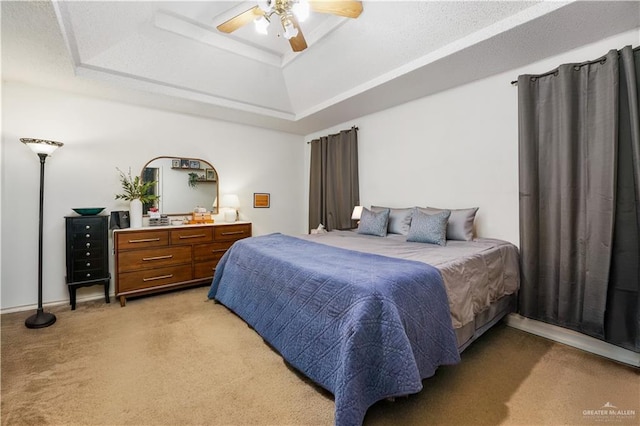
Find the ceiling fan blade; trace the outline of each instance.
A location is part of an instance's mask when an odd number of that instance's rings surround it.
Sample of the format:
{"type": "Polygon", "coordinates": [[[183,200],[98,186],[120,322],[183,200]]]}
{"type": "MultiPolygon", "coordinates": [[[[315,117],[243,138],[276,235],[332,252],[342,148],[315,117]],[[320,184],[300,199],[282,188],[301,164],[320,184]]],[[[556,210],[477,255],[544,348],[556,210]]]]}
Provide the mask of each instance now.
{"type": "Polygon", "coordinates": [[[293,15],[290,19],[295,28],[299,31],[296,37],[292,37],[289,41],[291,47],[294,52],[299,52],[304,50],[308,47],[305,39],[298,22],[296,18],[293,15]]]}
{"type": "Polygon", "coordinates": [[[324,13],[328,13],[350,18],[357,18],[361,13],[363,9],[362,2],[360,1],[350,1],[348,0],[344,1],[340,0],[336,1],[328,0],[318,0],[314,1],[309,1],[310,9],[315,12],[324,13]]]}
{"type": "Polygon", "coordinates": [[[217,29],[222,32],[230,33],[243,26],[253,21],[257,18],[264,15],[264,11],[260,7],[256,6],[232,18],[217,26],[217,29]]]}

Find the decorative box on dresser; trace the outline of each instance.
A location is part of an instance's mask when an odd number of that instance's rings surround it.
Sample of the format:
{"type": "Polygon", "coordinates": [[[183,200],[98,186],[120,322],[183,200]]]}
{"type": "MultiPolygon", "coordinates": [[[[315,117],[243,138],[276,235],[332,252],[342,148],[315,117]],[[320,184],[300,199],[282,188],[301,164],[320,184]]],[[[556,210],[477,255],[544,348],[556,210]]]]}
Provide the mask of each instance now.
{"type": "Polygon", "coordinates": [[[105,302],[109,304],[109,288],[110,280],[108,242],[108,216],[65,216],[66,232],[66,277],[70,298],[71,309],[75,311],[76,303],[76,291],[78,287],[84,287],[98,285],[104,285],[105,302]]]}
{"type": "Polygon", "coordinates": [[[121,306],[125,306],[127,297],[137,296],[208,283],[212,280],[216,266],[221,257],[235,241],[251,236],[251,222],[235,222],[231,223],[153,227],[114,230],[115,270],[115,292],[120,301],[121,306]]]}

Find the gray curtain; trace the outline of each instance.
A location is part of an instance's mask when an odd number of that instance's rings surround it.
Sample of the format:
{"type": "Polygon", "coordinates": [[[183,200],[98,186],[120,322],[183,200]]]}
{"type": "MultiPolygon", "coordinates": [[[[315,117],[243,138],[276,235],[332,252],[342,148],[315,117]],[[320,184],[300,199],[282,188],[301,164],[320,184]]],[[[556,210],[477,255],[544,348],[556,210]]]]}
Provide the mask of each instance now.
{"type": "Polygon", "coordinates": [[[620,52],[612,50],[598,60],[580,64],[566,64],[549,73],[541,75],[523,75],[518,77],[519,127],[520,231],[522,276],[519,311],[524,316],[576,330],[606,341],[611,318],[617,318],[615,328],[625,326],[624,336],[635,333],[633,345],[637,351],[638,316],[637,228],[638,220],[638,161],[622,149],[639,151],[637,133],[638,125],[637,92],[630,96],[626,94],[629,84],[623,87],[620,76],[623,69],[635,76],[634,91],[637,84],[636,67],[626,59],[632,51],[628,46],[620,52]],[[633,202],[625,201],[627,209],[633,209],[633,220],[619,222],[621,211],[617,204],[621,197],[619,183],[631,180],[633,202]],[[627,248],[631,245],[619,239],[620,235],[634,230],[636,236],[635,269],[626,267],[633,262],[623,261],[614,248],[618,245],[625,256],[634,256],[627,248]],[[627,303],[627,285],[634,287],[635,303],[627,303]],[[637,135],[624,143],[618,139],[624,132],[637,135]],[[620,276],[622,296],[616,289],[615,276],[620,276]],[[628,156],[626,166],[618,167],[622,156],[628,156]],[[626,279],[635,274],[635,284],[626,279]]]}
{"type": "Polygon", "coordinates": [[[620,91],[619,102],[619,112],[618,161],[616,191],[616,204],[614,234],[612,249],[613,254],[610,275],[607,308],[605,319],[605,340],[635,351],[640,351],[640,165],[640,112],[639,108],[640,88],[640,48],[633,51],[629,46],[620,51],[619,84],[620,91]]]}
{"type": "Polygon", "coordinates": [[[311,141],[309,213],[309,229],[315,228],[321,223],[329,230],[351,229],[353,225],[351,216],[354,206],[359,205],[358,151],[357,140],[357,128],[353,127],[340,133],[319,138],[311,141]]]}

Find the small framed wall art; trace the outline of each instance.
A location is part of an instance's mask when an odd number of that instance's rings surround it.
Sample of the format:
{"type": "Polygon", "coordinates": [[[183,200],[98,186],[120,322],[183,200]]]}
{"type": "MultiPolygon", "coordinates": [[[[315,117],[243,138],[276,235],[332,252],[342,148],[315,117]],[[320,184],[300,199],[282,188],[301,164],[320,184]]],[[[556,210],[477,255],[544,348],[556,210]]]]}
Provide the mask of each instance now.
{"type": "Polygon", "coordinates": [[[172,159],[172,168],[181,168],[181,164],[180,159],[172,159]]]}
{"type": "Polygon", "coordinates": [[[180,162],[180,167],[183,168],[189,168],[189,160],[187,159],[181,159],[180,162]]]}
{"type": "Polygon", "coordinates": [[[268,193],[254,193],[253,196],[253,207],[256,208],[269,208],[270,206],[270,194],[268,193]]]}
{"type": "Polygon", "coordinates": [[[192,169],[200,169],[200,161],[196,160],[189,160],[189,168],[192,169]]]}
{"type": "Polygon", "coordinates": [[[210,168],[207,168],[205,169],[206,181],[215,181],[216,179],[215,173],[214,169],[210,168]]]}

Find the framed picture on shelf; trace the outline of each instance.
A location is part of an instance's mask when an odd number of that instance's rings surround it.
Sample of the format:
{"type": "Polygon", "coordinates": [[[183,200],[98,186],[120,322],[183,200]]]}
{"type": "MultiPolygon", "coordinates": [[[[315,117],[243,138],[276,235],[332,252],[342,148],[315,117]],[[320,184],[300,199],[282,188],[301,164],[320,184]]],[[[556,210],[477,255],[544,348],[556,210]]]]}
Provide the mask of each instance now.
{"type": "Polygon", "coordinates": [[[200,169],[200,161],[196,160],[189,160],[189,168],[194,169],[200,169]]]}
{"type": "Polygon", "coordinates": [[[214,169],[210,168],[206,168],[205,171],[205,177],[206,181],[215,181],[216,179],[216,177],[214,169]]]}
{"type": "Polygon", "coordinates": [[[172,159],[172,168],[179,168],[181,167],[181,163],[180,159],[172,159]]]}
{"type": "Polygon", "coordinates": [[[189,160],[187,159],[181,159],[180,162],[180,167],[183,168],[189,168],[189,160]]]}
{"type": "Polygon", "coordinates": [[[253,202],[253,207],[256,208],[269,208],[270,206],[270,194],[268,193],[254,193],[253,202]]]}

